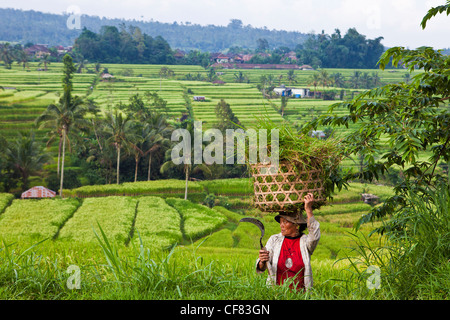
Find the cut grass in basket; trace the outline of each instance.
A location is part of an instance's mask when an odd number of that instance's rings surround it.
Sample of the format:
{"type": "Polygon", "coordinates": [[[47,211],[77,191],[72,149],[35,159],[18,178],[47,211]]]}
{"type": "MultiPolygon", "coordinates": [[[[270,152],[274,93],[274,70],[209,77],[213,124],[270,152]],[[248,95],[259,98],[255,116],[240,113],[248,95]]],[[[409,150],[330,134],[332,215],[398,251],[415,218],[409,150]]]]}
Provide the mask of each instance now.
{"type": "MultiPolygon", "coordinates": [[[[337,175],[337,168],[342,158],[342,154],[339,141],[331,138],[325,139],[320,139],[300,133],[287,122],[275,123],[266,115],[262,115],[256,122],[256,130],[261,134],[264,129],[267,134],[267,157],[277,156],[271,153],[277,151],[272,149],[272,133],[278,131],[278,153],[279,165],[278,170],[275,174],[270,172],[270,164],[259,163],[250,165],[255,185],[255,205],[261,209],[268,211],[295,211],[302,206],[304,196],[311,191],[317,200],[314,204],[314,209],[318,208],[323,205],[333,192],[337,175]]],[[[337,186],[341,188],[342,184],[337,186]]]]}

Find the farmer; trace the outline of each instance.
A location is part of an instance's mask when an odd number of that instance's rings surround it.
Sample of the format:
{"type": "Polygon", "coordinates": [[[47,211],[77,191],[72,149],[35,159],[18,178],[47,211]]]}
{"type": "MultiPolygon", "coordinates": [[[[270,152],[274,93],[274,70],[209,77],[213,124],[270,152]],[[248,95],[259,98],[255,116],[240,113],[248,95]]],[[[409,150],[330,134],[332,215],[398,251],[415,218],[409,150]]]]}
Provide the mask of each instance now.
{"type": "Polygon", "coordinates": [[[280,214],[275,217],[275,220],[280,223],[281,233],[271,236],[266,244],[266,250],[260,250],[256,265],[256,272],[263,273],[267,268],[269,273],[267,281],[270,284],[275,284],[280,285],[289,278],[294,278],[291,287],[295,286],[299,289],[306,289],[311,288],[313,284],[312,271],[310,262],[310,258],[320,239],[320,234],[319,223],[315,219],[312,210],[312,205],[314,201],[314,197],[312,193],[308,193],[304,199],[305,210],[307,215],[307,222],[301,213],[294,215],[280,214]],[[302,232],[307,228],[309,233],[306,235],[302,232]]]}

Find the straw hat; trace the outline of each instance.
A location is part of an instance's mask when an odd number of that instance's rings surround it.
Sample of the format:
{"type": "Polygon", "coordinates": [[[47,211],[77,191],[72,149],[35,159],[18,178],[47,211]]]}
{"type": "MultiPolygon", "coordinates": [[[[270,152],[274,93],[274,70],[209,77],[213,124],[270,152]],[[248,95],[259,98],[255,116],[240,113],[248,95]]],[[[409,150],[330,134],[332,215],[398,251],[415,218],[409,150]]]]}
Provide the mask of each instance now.
{"type": "Polygon", "coordinates": [[[300,213],[293,214],[287,215],[289,214],[280,214],[276,216],[275,215],[275,219],[279,224],[280,222],[280,218],[283,218],[290,222],[298,225],[303,224],[307,224],[306,220],[305,219],[301,213],[299,212],[300,213]]]}

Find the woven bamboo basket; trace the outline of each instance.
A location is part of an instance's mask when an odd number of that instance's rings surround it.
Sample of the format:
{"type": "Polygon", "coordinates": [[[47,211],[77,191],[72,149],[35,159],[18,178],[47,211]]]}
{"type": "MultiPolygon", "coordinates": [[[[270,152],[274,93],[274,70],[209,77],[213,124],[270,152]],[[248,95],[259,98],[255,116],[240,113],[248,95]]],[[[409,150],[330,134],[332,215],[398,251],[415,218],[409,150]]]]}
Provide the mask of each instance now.
{"type": "Polygon", "coordinates": [[[277,173],[272,171],[274,171],[270,164],[255,164],[251,166],[251,172],[254,179],[254,206],[264,212],[279,212],[292,213],[296,212],[303,207],[304,201],[304,196],[309,193],[313,193],[315,199],[314,206],[315,210],[326,202],[326,198],[324,184],[324,175],[321,169],[308,168],[303,164],[299,163],[295,165],[289,162],[280,162],[277,173]]]}

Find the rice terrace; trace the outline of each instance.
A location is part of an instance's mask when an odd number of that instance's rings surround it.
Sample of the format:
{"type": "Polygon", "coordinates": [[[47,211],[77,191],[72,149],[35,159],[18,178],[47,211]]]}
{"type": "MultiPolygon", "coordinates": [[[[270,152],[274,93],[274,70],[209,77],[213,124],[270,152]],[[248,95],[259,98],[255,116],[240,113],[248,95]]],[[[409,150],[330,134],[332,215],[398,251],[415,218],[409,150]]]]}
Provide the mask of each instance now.
{"type": "MultiPolygon", "coordinates": [[[[307,46],[336,39],[337,33],[324,40],[315,36],[293,52],[269,49],[260,38],[252,61],[238,61],[250,53],[232,46],[228,52],[205,57],[199,50],[182,56],[160,38],[153,38],[135,29],[105,27],[98,34],[84,28],[73,49],[55,56],[53,49],[46,58],[30,56],[21,60],[18,47],[1,42],[0,47],[0,300],[308,300],[448,300],[450,285],[450,199],[448,165],[450,158],[450,95],[449,56],[428,46],[411,50],[400,47],[389,48],[376,57],[377,67],[327,67],[324,56],[319,66],[306,58],[307,46]],[[275,217],[285,210],[307,210],[303,200],[309,190],[319,200],[313,204],[314,219],[320,224],[320,240],[310,259],[315,285],[307,290],[292,290],[289,282],[274,286],[266,285],[268,273],[255,273],[262,231],[253,224],[240,222],[242,218],[253,217],[264,224],[263,245],[281,229],[275,217]],[[280,163],[296,167],[268,177],[248,164],[249,145],[244,146],[247,163],[239,163],[232,157],[239,152],[225,153],[226,141],[215,145],[202,134],[213,128],[220,132],[253,129],[279,133],[280,163]],[[171,61],[163,51],[148,55],[167,58],[167,63],[130,63],[105,55],[102,62],[93,59],[83,40],[95,47],[107,34],[136,44],[136,57],[147,57],[140,45],[169,51],[171,61]],[[171,154],[179,140],[172,135],[177,128],[189,132],[188,155],[197,148],[225,161],[213,163],[172,161],[171,154]],[[52,197],[24,196],[33,187],[52,189],[52,197]],[[297,60],[271,61],[275,56],[297,60]],[[274,202],[278,207],[263,206],[274,202]],[[319,172],[315,179],[309,172],[319,172]]],[[[449,15],[450,9],[448,3],[429,11],[422,24],[441,13],[449,15]]],[[[267,152],[275,152],[274,135],[269,134],[267,152]]]]}

